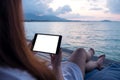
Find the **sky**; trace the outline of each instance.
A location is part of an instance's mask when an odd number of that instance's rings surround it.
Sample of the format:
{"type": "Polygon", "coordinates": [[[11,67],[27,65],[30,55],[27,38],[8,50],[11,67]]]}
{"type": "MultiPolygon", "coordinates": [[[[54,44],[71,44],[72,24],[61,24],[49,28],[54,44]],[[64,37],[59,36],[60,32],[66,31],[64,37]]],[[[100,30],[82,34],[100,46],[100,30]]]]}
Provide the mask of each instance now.
{"type": "Polygon", "coordinates": [[[85,20],[85,21],[87,20],[92,21],[105,20],[120,21],[120,0],[23,0],[23,7],[24,13],[29,13],[41,16],[44,15],[52,15],[56,16],[70,20],[85,20]]]}

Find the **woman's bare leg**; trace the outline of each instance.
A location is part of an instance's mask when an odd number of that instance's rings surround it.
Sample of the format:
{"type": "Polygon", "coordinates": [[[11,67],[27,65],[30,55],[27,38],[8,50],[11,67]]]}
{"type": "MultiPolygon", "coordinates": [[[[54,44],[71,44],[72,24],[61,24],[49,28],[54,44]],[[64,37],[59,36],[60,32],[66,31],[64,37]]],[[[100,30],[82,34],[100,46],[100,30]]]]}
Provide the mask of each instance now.
{"type": "Polygon", "coordinates": [[[95,53],[94,49],[92,48],[90,48],[87,53],[87,62],[91,60],[91,59],[95,53]]]}
{"type": "Polygon", "coordinates": [[[69,58],[69,62],[70,61],[78,65],[80,68],[82,72],[84,78],[86,65],[87,57],[87,52],[82,48],[80,48],[78,49],[72,53],[71,57],[69,58]]]}
{"type": "Polygon", "coordinates": [[[95,54],[94,48],[93,50],[91,47],[87,53],[85,50],[86,49],[80,48],[78,49],[72,53],[71,57],[69,58],[69,62],[70,61],[78,65],[80,68],[82,72],[84,78],[84,76],[86,71],[90,71],[96,68],[100,68],[105,58],[105,55],[104,55],[100,57],[99,58],[97,61],[91,61],[92,56],[95,54]]]}
{"type": "Polygon", "coordinates": [[[92,71],[92,70],[96,68],[101,69],[105,58],[105,55],[101,55],[98,59],[97,61],[93,61],[91,60],[86,63],[86,72],[92,71]]]}

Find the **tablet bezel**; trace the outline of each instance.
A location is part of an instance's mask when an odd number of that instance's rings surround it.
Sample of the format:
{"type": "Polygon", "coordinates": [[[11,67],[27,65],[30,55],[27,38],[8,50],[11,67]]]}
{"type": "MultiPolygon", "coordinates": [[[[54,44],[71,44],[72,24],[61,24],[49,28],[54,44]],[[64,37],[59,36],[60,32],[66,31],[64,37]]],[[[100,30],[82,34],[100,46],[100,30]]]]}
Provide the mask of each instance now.
{"type": "Polygon", "coordinates": [[[60,48],[62,37],[61,35],[49,34],[40,33],[36,33],[34,36],[34,38],[32,44],[32,51],[37,52],[45,53],[52,54],[58,54],[60,48]],[[43,35],[54,36],[58,36],[59,37],[57,45],[57,48],[55,53],[46,52],[34,50],[33,49],[35,45],[36,40],[38,35],[43,35]]]}

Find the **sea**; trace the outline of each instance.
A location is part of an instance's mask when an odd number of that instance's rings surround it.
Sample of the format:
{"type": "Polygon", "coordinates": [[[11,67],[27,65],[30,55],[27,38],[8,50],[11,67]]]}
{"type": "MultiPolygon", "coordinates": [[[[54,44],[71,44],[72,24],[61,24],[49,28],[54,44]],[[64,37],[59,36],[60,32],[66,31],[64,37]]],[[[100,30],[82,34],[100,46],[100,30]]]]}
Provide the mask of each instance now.
{"type": "Polygon", "coordinates": [[[32,40],[34,36],[35,33],[39,33],[52,34],[62,35],[62,40],[61,47],[67,49],[72,50],[76,50],[78,48],[85,48],[87,51],[90,48],[94,48],[95,52],[95,56],[100,56],[98,55],[105,54],[106,56],[106,58],[116,61],[120,61],[120,22],[116,22],[118,21],[114,22],[24,22],[25,27],[26,37],[27,39],[32,40]]]}

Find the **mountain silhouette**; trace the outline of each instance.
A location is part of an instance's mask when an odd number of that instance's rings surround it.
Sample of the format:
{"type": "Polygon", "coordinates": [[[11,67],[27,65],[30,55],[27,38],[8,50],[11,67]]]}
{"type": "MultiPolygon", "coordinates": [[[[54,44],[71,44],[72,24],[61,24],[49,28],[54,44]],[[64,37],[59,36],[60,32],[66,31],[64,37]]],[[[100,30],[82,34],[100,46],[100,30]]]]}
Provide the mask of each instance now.
{"type": "Polygon", "coordinates": [[[35,21],[65,21],[67,19],[62,18],[52,15],[45,15],[41,16],[33,14],[27,13],[29,14],[25,14],[24,16],[25,20],[26,20],[30,21],[28,20],[35,21]]]}

